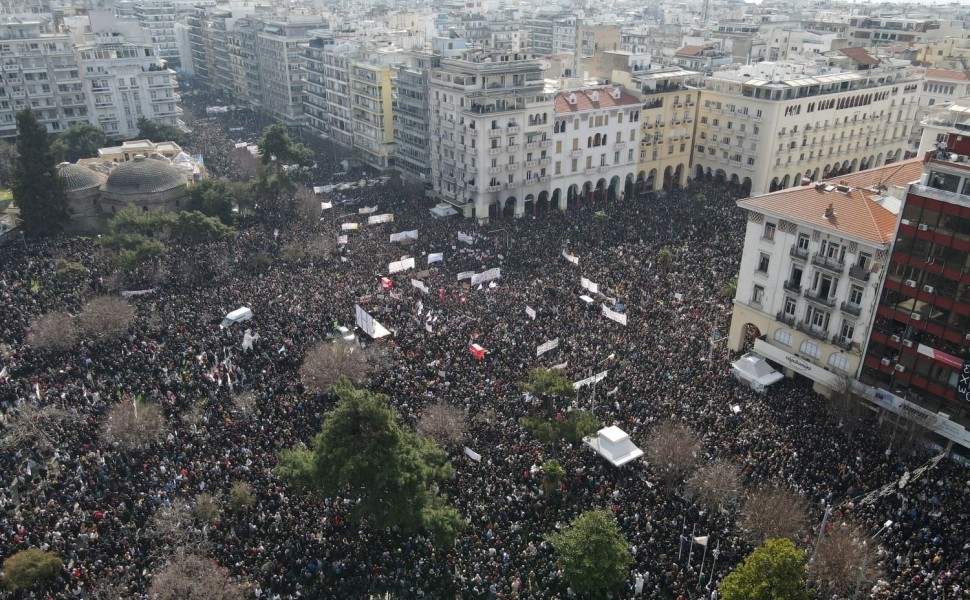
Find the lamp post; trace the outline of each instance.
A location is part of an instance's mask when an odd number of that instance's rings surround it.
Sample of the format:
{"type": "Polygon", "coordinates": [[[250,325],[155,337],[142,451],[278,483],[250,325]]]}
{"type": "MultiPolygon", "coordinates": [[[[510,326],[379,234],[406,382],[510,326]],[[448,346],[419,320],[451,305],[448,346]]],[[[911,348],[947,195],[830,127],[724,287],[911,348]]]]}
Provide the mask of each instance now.
{"type": "Polygon", "coordinates": [[[510,249],[510,239],[509,232],[506,228],[502,228],[485,232],[488,234],[503,232],[505,233],[506,241],[506,249],[510,249]]]}
{"type": "MultiPolygon", "coordinates": [[[[598,379],[594,379],[593,390],[593,394],[591,400],[591,412],[595,414],[596,402],[596,392],[598,383],[598,379]]],[[[593,369],[595,371],[598,367],[607,362],[615,358],[615,353],[612,353],[604,359],[598,362],[593,369]]]]}
{"type": "Polygon", "coordinates": [[[868,558],[868,542],[873,541],[887,528],[894,524],[892,520],[887,520],[877,532],[865,540],[863,540],[864,552],[863,560],[860,568],[853,596],[853,600],[857,600],[864,576],[868,558]]]}

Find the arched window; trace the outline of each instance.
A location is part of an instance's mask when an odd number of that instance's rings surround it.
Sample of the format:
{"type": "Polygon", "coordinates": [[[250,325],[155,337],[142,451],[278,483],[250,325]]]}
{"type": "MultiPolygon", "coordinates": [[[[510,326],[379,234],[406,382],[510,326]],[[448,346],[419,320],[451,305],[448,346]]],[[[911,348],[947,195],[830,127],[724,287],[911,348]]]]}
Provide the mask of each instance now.
{"type": "Polygon", "coordinates": [[[774,340],[779,342],[786,346],[791,347],[793,342],[793,337],[790,331],[783,329],[777,329],[774,335],[774,340]]]}
{"type": "Polygon", "coordinates": [[[850,362],[843,352],[833,352],[828,359],[828,365],[841,372],[848,373],[850,369],[850,362]]]}
{"type": "Polygon", "coordinates": [[[821,351],[817,343],[811,340],[806,340],[801,343],[799,348],[799,352],[813,358],[818,359],[821,357],[821,351]]]}
{"type": "Polygon", "coordinates": [[[601,145],[605,145],[607,144],[607,140],[608,134],[603,134],[602,140],[601,141],[601,145]]]}

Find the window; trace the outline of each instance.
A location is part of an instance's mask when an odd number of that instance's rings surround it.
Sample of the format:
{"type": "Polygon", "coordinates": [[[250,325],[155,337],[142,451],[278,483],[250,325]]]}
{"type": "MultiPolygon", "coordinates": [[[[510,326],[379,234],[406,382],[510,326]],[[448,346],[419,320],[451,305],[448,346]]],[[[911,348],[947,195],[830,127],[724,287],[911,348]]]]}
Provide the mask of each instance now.
{"type": "Polygon", "coordinates": [[[770,222],[766,222],[764,227],[763,238],[767,240],[773,240],[775,235],[776,227],[774,223],[770,222]]]}
{"type": "Polygon", "coordinates": [[[787,316],[794,317],[796,312],[797,304],[797,300],[791,297],[785,297],[784,314],[787,316]]]}
{"type": "Polygon", "coordinates": [[[798,250],[808,251],[809,247],[810,237],[806,234],[802,233],[798,235],[797,246],[798,250]]]}
{"type": "Polygon", "coordinates": [[[764,287],[760,285],[754,285],[751,299],[751,303],[759,306],[762,305],[764,297],[764,287]]]}
{"type": "Polygon", "coordinates": [[[808,312],[808,321],[812,329],[823,333],[826,331],[830,318],[829,313],[814,307],[809,307],[808,312]]]}
{"type": "Polygon", "coordinates": [[[784,329],[777,329],[774,335],[774,340],[786,346],[791,347],[793,342],[793,336],[788,330],[784,329]]]}
{"type": "Polygon", "coordinates": [[[840,337],[844,343],[851,343],[854,336],[854,329],[855,325],[852,323],[847,321],[843,321],[840,331],[840,337]]]}
{"type": "Polygon", "coordinates": [[[788,283],[789,287],[794,288],[798,288],[801,284],[801,279],[803,275],[802,269],[798,264],[793,264],[791,274],[788,283]]]}
{"type": "Polygon", "coordinates": [[[767,273],[770,261],[770,256],[765,253],[760,253],[759,257],[759,261],[757,271],[763,273],[767,273]]]}
{"type": "Polygon", "coordinates": [[[819,347],[817,343],[811,340],[806,340],[801,343],[799,348],[799,352],[812,358],[817,359],[821,357],[821,352],[819,347]]]}
{"type": "Polygon", "coordinates": [[[872,261],[872,255],[867,253],[861,252],[858,256],[856,263],[857,266],[868,271],[871,267],[872,261]]]}
{"type": "Polygon", "coordinates": [[[863,294],[863,288],[853,285],[850,289],[848,300],[850,304],[857,306],[861,306],[862,302],[863,294]]]}
{"type": "Polygon", "coordinates": [[[828,360],[828,364],[835,369],[843,372],[848,373],[850,369],[850,364],[844,353],[836,352],[831,354],[828,360]]]}

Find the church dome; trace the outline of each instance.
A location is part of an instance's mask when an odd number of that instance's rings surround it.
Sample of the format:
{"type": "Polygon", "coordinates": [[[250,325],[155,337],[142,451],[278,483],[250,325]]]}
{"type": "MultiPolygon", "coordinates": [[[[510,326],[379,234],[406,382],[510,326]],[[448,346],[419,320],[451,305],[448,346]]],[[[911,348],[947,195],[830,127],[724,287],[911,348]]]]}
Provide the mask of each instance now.
{"type": "Polygon", "coordinates": [[[180,170],[166,161],[147,159],[139,154],[130,161],[123,163],[112,169],[102,189],[107,194],[123,196],[129,195],[155,194],[186,186],[187,180],[180,170]]]}
{"type": "Polygon", "coordinates": [[[71,194],[98,188],[105,182],[106,177],[102,174],[96,172],[87,167],[78,164],[64,163],[58,167],[58,173],[64,181],[66,193],[71,194]]]}

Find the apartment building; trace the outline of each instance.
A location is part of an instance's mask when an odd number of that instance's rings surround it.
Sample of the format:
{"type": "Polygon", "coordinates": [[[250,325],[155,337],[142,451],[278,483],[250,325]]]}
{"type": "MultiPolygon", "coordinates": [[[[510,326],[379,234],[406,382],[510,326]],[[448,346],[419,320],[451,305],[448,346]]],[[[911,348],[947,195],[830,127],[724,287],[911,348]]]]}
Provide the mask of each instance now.
{"type": "Polygon", "coordinates": [[[142,27],[148,31],[160,59],[165,60],[168,65],[173,68],[181,65],[179,50],[175,30],[175,25],[178,19],[178,7],[175,0],[140,0],[134,3],[134,16],[142,27]]]}
{"type": "Polygon", "coordinates": [[[404,177],[430,184],[431,180],[430,149],[429,135],[431,127],[430,122],[429,99],[431,72],[440,65],[441,56],[424,52],[411,52],[406,55],[406,61],[396,66],[394,76],[396,88],[393,110],[393,135],[395,143],[395,166],[404,177]]]}
{"type": "MultiPolygon", "coordinates": [[[[541,152],[546,152],[545,161],[550,162],[554,122],[554,94],[545,90],[540,62],[532,54],[466,50],[459,57],[442,58],[440,67],[432,71],[429,89],[431,120],[431,178],[437,196],[462,211],[465,216],[485,221],[491,218],[521,216],[527,209],[527,199],[540,204],[540,193],[547,192],[551,178],[548,164],[539,164],[541,152]]],[[[566,198],[561,193],[556,201],[564,203],[566,198]]]]}
{"type": "Polygon", "coordinates": [[[890,15],[878,16],[857,16],[849,19],[847,34],[848,38],[848,46],[857,47],[866,47],[887,46],[901,43],[908,44],[939,40],[950,32],[951,28],[949,24],[938,19],[923,15],[890,15]]]}
{"type": "Polygon", "coordinates": [[[75,49],[78,68],[84,92],[88,100],[88,121],[101,127],[110,138],[123,139],[134,137],[138,133],[137,120],[142,117],[174,126],[180,125],[181,109],[178,105],[177,83],[174,71],[166,67],[165,62],[155,55],[155,47],[149,33],[133,20],[116,18],[110,12],[92,11],[89,15],[90,24],[89,31],[77,33],[75,49]]]}
{"type": "Polygon", "coordinates": [[[686,185],[691,157],[699,92],[687,85],[700,77],[699,73],[676,68],[667,68],[634,73],[632,79],[642,101],[640,120],[641,125],[637,172],[635,182],[637,191],[670,190],[686,185]]]}
{"type": "Polygon", "coordinates": [[[226,31],[228,65],[229,63],[230,86],[235,102],[243,102],[254,108],[260,107],[262,103],[262,89],[257,52],[257,34],[259,30],[259,21],[250,17],[245,17],[236,21],[235,26],[226,31]]]}
{"type": "Polygon", "coordinates": [[[394,166],[393,100],[394,96],[393,78],[395,70],[381,61],[369,60],[367,61],[351,61],[349,71],[350,103],[353,132],[353,147],[364,162],[379,169],[387,169],[394,166]]]}
{"type": "Polygon", "coordinates": [[[338,39],[318,31],[314,38],[308,43],[306,68],[307,72],[307,84],[308,108],[313,115],[305,122],[315,134],[347,148],[352,148],[354,143],[350,87],[350,62],[361,56],[361,48],[358,42],[338,39]]]}
{"type": "Polygon", "coordinates": [[[855,377],[860,369],[897,221],[899,204],[910,182],[919,176],[920,162],[912,160],[806,186],[739,200],[737,205],[747,212],[748,219],[728,342],[735,351],[752,349],[777,364],[787,375],[811,378],[818,390],[837,389],[839,376],[855,377]]]}
{"type": "Polygon", "coordinates": [[[310,31],[325,26],[319,17],[290,16],[282,19],[260,19],[255,41],[255,53],[258,67],[261,103],[263,110],[288,126],[297,126],[303,123],[303,106],[305,98],[306,58],[305,46],[311,39],[310,31]]]}
{"type": "Polygon", "coordinates": [[[919,82],[907,76],[905,69],[881,65],[849,72],[821,69],[813,64],[764,62],[731,70],[719,71],[699,82],[700,101],[693,160],[693,175],[741,187],[745,193],[762,194],[894,162],[903,159],[917,106],[919,82]]]}

